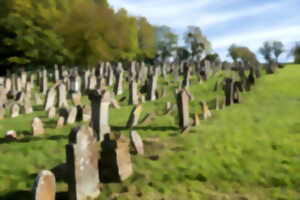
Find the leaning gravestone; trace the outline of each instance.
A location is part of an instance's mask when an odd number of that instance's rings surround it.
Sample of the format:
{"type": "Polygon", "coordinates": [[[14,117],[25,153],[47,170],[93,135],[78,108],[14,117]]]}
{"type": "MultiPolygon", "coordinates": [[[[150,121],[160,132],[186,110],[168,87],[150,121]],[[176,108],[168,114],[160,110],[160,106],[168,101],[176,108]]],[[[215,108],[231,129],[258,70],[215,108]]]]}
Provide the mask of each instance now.
{"type": "Polygon", "coordinates": [[[126,137],[122,135],[118,138],[112,134],[106,134],[101,144],[101,158],[99,163],[100,171],[100,178],[102,182],[116,182],[122,181],[128,178],[133,172],[129,148],[129,142],[126,137]]]}
{"type": "Polygon", "coordinates": [[[130,140],[131,144],[133,147],[135,152],[139,154],[140,155],[144,155],[144,148],[143,141],[140,135],[135,131],[130,131],[130,140]]]}
{"type": "Polygon", "coordinates": [[[45,100],[44,108],[47,112],[52,106],[54,106],[56,94],[56,90],[53,88],[52,88],[48,90],[45,100]]]}
{"type": "Polygon", "coordinates": [[[182,130],[183,130],[189,126],[189,99],[187,94],[185,90],[181,90],[183,91],[178,92],[176,96],[178,110],[179,126],[181,129],[182,130]]]}
{"type": "Polygon", "coordinates": [[[33,199],[36,200],[55,200],[56,188],[56,182],[55,177],[52,172],[47,170],[42,170],[38,175],[35,181],[33,188],[33,199]]]}
{"type": "Polygon", "coordinates": [[[97,143],[96,139],[93,135],[93,130],[87,126],[83,126],[79,127],[73,128],[69,136],[69,144],[66,145],[67,163],[69,194],[69,200],[81,200],[96,199],[100,193],[99,184],[98,153],[97,143]]]}
{"type": "Polygon", "coordinates": [[[141,105],[137,105],[135,106],[134,106],[131,112],[129,119],[127,123],[127,128],[132,128],[137,125],[139,118],[140,115],[142,110],[142,106],[141,105]]]}
{"type": "Polygon", "coordinates": [[[33,120],[32,125],[33,136],[44,134],[44,128],[41,120],[37,117],[36,116],[33,120]]]}

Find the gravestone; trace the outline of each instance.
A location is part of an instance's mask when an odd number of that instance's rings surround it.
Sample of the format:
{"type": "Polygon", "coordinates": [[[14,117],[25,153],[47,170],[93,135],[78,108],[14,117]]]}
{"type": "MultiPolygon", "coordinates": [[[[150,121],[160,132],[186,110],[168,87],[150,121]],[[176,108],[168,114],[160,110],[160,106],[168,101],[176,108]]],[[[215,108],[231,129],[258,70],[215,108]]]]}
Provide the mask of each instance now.
{"type": "Polygon", "coordinates": [[[1,107],[6,104],[8,100],[7,99],[7,92],[6,88],[5,88],[1,86],[0,87],[0,107],[1,107]]]}
{"type": "Polygon", "coordinates": [[[209,109],[208,108],[207,103],[204,101],[202,101],[203,111],[203,119],[205,120],[211,117],[212,115],[209,109]]]}
{"type": "Polygon", "coordinates": [[[10,131],[7,131],[4,137],[5,140],[8,141],[12,141],[17,140],[17,136],[16,131],[12,130],[8,130],[10,131]]]}
{"type": "Polygon", "coordinates": [[[178,110],[179,126],[182,131],[186,128],[189,127],[189,99],[187,94],[185,90],[181,90],[183,91],[179,91],[176,95],[176,99],[178,110]]]}
{"type": "Polygon", "coordinates": [[[35,104],[38,105],[42,105],[43,104],[41,98],[40,99],[40,94],[38,93],[33,94],[36,96],[34,96],[35,98],[35,104]]]}
{"type": "Polygon", "coordinates": [[[19,104],[15,103],[14,102],[11,106],[11,117],[14,118],[19,116],[20,108],[19,104]]]}
{"type": "Polygon", "coordinates": [[[25,114],[28,114],[33,113],[33,108],[32,108],[30,96],[26,94],[24,98],[24,106],[25,114]]]}
{"type": "Polygon", "coordinates": [[[129,86],[129,99],[128,104],[131,105],[137,105],[138,103],[137,85],[137,83],[133,80],[131,80],[129,86]]]}
{"type": "Polygon", "coordinates": [[[100,176],[101,182],[119,182],[124,180],[128,178],[133,172],[130,154],[129,146],[130,144],[128,140],[125,136],[121,135],[119,137],[112,134],[108,135],[108,134],[104,136],[104,139],[101,144],[101,153],[99,165],[100,169],[100,176]]]}
{"type": "Polygon", "coordinates": [[[130,141],[133,148],[136,153],[140,155],[144,155],[144,148],[143,141],[140,135],[135,131],[131,130],[130,133],[130,141]]]}
{"type": "Polygon", "coordinates": [[[36,200],[55,200],[56,192],[56,182],[54,174],[50,171],[46,170],[42,170],[38,175],[35,181],[33,188],[33,199],[36,200]]]}
{"type": "Polygon", "coordinates": [[[111,95],[109,91],[108,90],[104,90],[100,91],[98,90],[94,90],[89,93],[89,98],[91,102],[92,106],[91,119],[91,126],[97,139],[98,140],[102,141],[104,137],[105,134],[109,134],[110,132],[110,127],[108,123],[109,115],[109,106],[111,102],[111,95]]]}
{"type": "Polygon", "coordinates": [[[189,88],[190,82],[190,75],[191,71],[190,73],[190,68],[188,64],[186,62],[184,65],[184,79],[182,83],[182,88],[189,88]]]}
{"type": "Polygon", "coordinates": [[[49,89],[45,98],[44,110],[45,109],[47,111],[53,106],[54,106],[56,94],[56,91],[54,87],[53,87],[49,89]]]}
{"type": "Polygon", "coordinates": [[[65,107],[69,107],[68,106],[67,100],[66,87],[64,83],[60,83],[57,88],[58,92],[57,99],[58,97],[57,102],[59,108],[65,107]]]}
{"type": "Polygon", "coordinates": [[[93,74],[92,73],[89,77],[88,88],[88,90],[92,90],[96,89],[97,81],[97,79],[95,75],[93,74]]]}
{"type": "Polygon", "coordinates": [[[124,71],[122,67],[122,64],[120,63],[118,63],[118,65],[116,69],[116,82],[114,86],[114,91],[115,95],[119,95],[123,93],[123,75],[124,71]]]}
{"type": "Polygon", "coordinates": [[[67,124],[74,124],[76,120],[77,114],[77,108],[73,106],[69,109],[68,113],[67,122],[67,124]]]}
{"type": "Polygon", "coordinates": [[[150,101],[156,100],[156,96],[157,84],[158,76],[155,74],[153,74],[153,76],[152,74],[148,80],[147,89],[147,95],[146,99],[150,101]]]}
{"type": "Polygon", "coordinates": [[[59,128],[63,127],[63,126],[65,122],[65,118],[62,116],[60,116],[57,122],[57,128],[59,128]]]}
{"type": "Polygon", "coordinates": [[[81,104],[81,93],[79,92],[73,92],[72,95],[72,102],[74,106],[77,106],[81,104]]]}
{"type": "Polygon", "coordinates": [[[226,78],[225,80],[225,84],[224,89],[226,101],[225,100],[226,106],[227,106],[231,105],[233,100],[233,79],[229,78],[226,78]]]}
{"type": "Polygon", "coordinates": [[[51,119],[55,118],[56,114],[56,110],[54,106],[52,106],[48,111],[48,118],[51,119]]]}
{"type": "Polygon", "coordinates": [[[91,106],[87,105],[83,106],[83,121],[85,122],[90,121],[91,117],[91,106]]]}
{"type": "Polygon", "coordinates": [[[142,106],[140,105],[135,105],[132,110],[128,121],[127,124],[127,128],[132,128],[138,124],[139,117],[141,113],[142,109],[142,106]]]}
{"type": "Polygon", "coordinates": [[[195,112],[193,116],[194,126],[199,126],[200,124],[200,120],[197,112],[195,112]]]}
{"type": "Polygon", "coordinates": [[[32,128],[33,136],[44,134],[44,129],[42,121],[37,117],[36,116],[33,120],[32,124],[32,128]]]}
{"type": "Polygon", "coordinates": [[[67,168],[68,174],[68,182],[69,200],[81,200],[96,199],[100,194],[99,184],[98,153],[97,142],[93,134],[93,130],[87,126],[83,126],[79,127],[73,128],[69,136],[69,144],[66,145],[67,168]]]}
{"type": "Polygon", "coordinates": [[[56,63],[54,66],[54,81],[55,83],[59,81],[60,79],[59,71],[58,66],[56,63]]]}

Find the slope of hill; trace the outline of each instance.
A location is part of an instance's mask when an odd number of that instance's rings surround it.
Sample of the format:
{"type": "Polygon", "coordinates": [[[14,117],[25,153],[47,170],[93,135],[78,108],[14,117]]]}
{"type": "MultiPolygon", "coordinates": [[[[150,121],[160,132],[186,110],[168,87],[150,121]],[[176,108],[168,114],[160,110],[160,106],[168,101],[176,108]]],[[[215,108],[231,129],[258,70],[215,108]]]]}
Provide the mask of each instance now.
{"type": "MultiPolygon", "coordinates": [[[[181,134],[178,130],[177,111],[164,116],[165,104],[168,101],[175,104],[174,91],[178,84],[167,86],[167,82],[161,79],[159,84],[167,88],[167,96],[156,101],[143,104],[141,119],[148,113],[152,113],[153,117],[151,123],[138,125],[136,129],[143,138],[145,145],[145,157],[132,155],[134,173],[131,177],[122,183],[101,184],[101,194],[99,199],[155,199],[159,200],[192,199],[299,199],[300,195],[300,72],[300,66],[289,65],[273,75],[265,75],[258,79],[250,92],[241,95],[242,102],[216,112],[214,108],[215,104],[215,97],[224,95],[220,87],[217,92],[213,92],[214,85],[217,80],[221,80],[224,75],[220,74],[210,79],[206,83],[198,85],[194,76],[190,90],[195,99],[190,104],[190,116],[196,112],[201,115],[202,111],[200,101],[205,99],[212,111],[213,117],[205,121],[201,119],[200,126],[191,128],[187,133],[181,134]]],[[[65,148],[72,125],[68,125],[60,129],[56,128],[56,119],[50,121],[41,106],[34,106],[36,112],[30,115],[22,115],[14,119],[8,118],[0,121],[0,136],[3,137],[6,131],[12,129],[17,130],[19,141],[8,143],[1,139],[0,152],[0,199],[30,199],[30,193],[36,174],[43,169],[50,169],[66,161],[65,148]],[[35,137],[30,136],[32,120],[37,114],[42,120],[47,131],[43,136],[35,137]]],[[[111,108],[110,115],[110,123],[113,131],[119,131],[128,136],[128,130],[125,126],[132,106],[127,106],[127,102],[123,102],[120,110],[111,108]]],[[[67,184],[58,179],[57,186],[57,199],[66,199],[67,184]]],[[[119,99],[128,94],[127,85],[125,94],[117,97],[119,99]]],[[[83,99],[84,104],[88,103],[86,95],[83,99]]]]}

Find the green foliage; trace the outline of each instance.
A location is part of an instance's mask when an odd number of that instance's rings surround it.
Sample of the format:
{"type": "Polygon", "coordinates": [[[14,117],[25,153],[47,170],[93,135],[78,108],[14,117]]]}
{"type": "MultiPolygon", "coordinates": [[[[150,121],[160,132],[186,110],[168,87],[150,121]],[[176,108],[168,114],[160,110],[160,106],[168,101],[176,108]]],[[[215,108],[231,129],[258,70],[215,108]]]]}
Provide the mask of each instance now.
{"type": "Polygon", "coordinates": [[[266,41],[262,44],[264,45],[259,49],[259,53],[261,53],[266,61],[269,62],[272,60],[272,55],[274,55],[276,62],[278,62],[278,58],[284,51],[284,46],[282,42],[280,41],[266,41]]]}
{"type": "Polygon", "coordinates": [[[186,33],[185,32],[184,40],[187,48],[191,53],[192,59],[195,60],[200,61],[202,54],[204,51],[207,55],[208,54],[211,52],[211,45],[207,38],[203,35],[199,27],[195,26],[188,26],[187,29],[188,29],[186,33]]]}
{"type": "Polygon", "coordinates": [[[294,46],[290,51],[290,55],[294,56],[294,63],[296,64],[300,64],[300,41],[296,42],[294,46]]]}
{"type": "Polygon", "coordinates": [[[178,35],[172,32],[171,28],[167,26],[158,26],[154,27],[155,31],[156,41],[156,47],[158,54],[162,61],[164,61],[168,58],[172,56],[177,47],[178,39],[178,35]]]}
{"type": "Polygon", "coordinates": [[[217,62],[218,61],[219,63],[220,59],[220,58],[218,54],[217,53],[213,53],[211,54],[207,54],[204,59],[205,60],[209,60],[211,62],[217,62]]]}
{"type": "Polygon", "coordinates": [[[228,49],[229,53],[229,54],[234,61],[235,62],[240,61],[244,62],[245,65],[255,64],[257,63],[257,59],[256,56],[249,48],[241,46],[238,46],[234,44],[228,49]]]}
{"type": "Polygon", "coordinates": [[[284,46],[282,42],[280,41],[273,41],[272,47],[273,49],[273,53],[276,59],[276,62],[278,62],[278,58],[284,51],[284,46]]]}
{"type": "Polygon", "coordinates": [[[176,49],[176,57],[177,61],[182,61],[187,60],[190,56],[190,52],[184,47],[179,47],[177,48],[176,49]]]}

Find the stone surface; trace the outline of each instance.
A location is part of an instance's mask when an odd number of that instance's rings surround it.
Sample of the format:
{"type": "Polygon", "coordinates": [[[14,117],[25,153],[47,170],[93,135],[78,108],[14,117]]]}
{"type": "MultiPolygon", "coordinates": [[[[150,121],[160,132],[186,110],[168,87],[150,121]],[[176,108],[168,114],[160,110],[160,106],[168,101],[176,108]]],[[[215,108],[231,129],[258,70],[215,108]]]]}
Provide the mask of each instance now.
{"type": "Polygon", "coordinates": [[[104,139],[101,144],[101,148],[100,171],[100,176],[101,182],[117,182],[122,181],[128,178],[133,172],[131,160],[129,147],[130,143],[126,137],[122,135],[120,137],[111,134],[109,135],[105,135],[104,139]]]}
{"type": "Polygon", "coordinates": [[[51,119],[55,118],[56,114],[56,110],[54,106],[52,106],[48,111],[48,118],[51,119]]]}
{"type": "Polygon", "coordinates": [[[96,138],[93,135],[93,130],[87,126],[83,126],[79,127],[73,128],[69,136],[69,144],[66,145],[67,169],[68,174],[69,200],[81,200],[96,199],[100,195],[99,182],[99,178],[98,159],[99,155],[98,151],[96,138]]]}
{"type": "Polygon", "coordinates": [[[135,106],[134,106],[131,112],[129,119],[127,123],[127,128],[132,128],[137,125],[139,118],[140,115],[142,111],[142,107],[141,105],[137,105],[135,106]]]}
{"type": "Polygon", "coordinates": [[[91,101],[92,106],[91,119],[91,127],[93,128],[95,136],[96,136],[98,140],[103,140],[105,134],[109,134],[110,132],[110,127],[108,122],[109,116],[109,106],[111,102],[111,95],[109,91],[107,90],[97,91],[99,90],[94,90],[89,93],[89,98],[91,101]]]}
{"type": "Polygon", "coordinates": [[[79,92],[76,92],[72,93],[72,102],[74,106],[77,106],[81,104],[81,93],[79,92]]]}
{"type": "Polygon", "coordinates": [[[42,170],[38,175],[35,181],[33,188],[33,199],[36,200],[55,200],[56,190],[56,182],[55,177],[52,172],[47,170],[42,170]]]}
{"type": "Polygon", "coordinates": [[[57,88],[58,92],[57,99],[57,106],[60,108],[64,107],[68,107],[67,99],[66,86],[65,84],[61,83],[60,83],[57,88]]]}
{"type": "Polygon", "coordinates": [[[6,109],[1,106],[0,107],[0,120],[4,119],[5,117],[5,113],[6,111],[4,110],[6,109]]]}
{"type": "Polygon", "coordinates": [[[40,94],[39,93],[35,93],[34,95],[35,99],[35,104],[38,105],[42,105],[43,104],[41,98],[40,99],[40,94]]]}
{"type": "Polygon", "coordinates": [[[128,104],[131,105],[137,105],[138,103],[137,85],[137,83],[136,82],[132,80],[131,82],[130,80],[129,89],[129,95],[128,104]]]}
{"type": "Polygon", "coordinates": [[[87,105],[86,104],[83,108],[83,120],[84,122],[89,121],[90,121],[91,117],[91,106],[87,105]]]}
{"type": "Polygon", "coordinates": [[[52,107],[54,106],[56,94],[56,91],[53,87],[49,89],[46,96],[45,100],[44,109],[47,111],[52,107]]]}
{"type": "Polygon", "coordinates": [[[37,117],[36,116],[33,120],[32,125],[32,130],[33,136],[44,134],[45,131],[44,130],[43,124],[41,120],[37,117]]]}
{"type": "Polygon", "coordinates": [[[206,102],[204,101],[202,101],[203,113],[203,119],[205,120],[211,117],[212,115],[208,107],[206,102]]]}
{"type": "Polygon", "coordinates": [[[187,94],[185,90],[181,90],[183,91],[179,91],[176,96],[177,96],[176,101],[177,99],[178,114],[179,122],[179,126],[181,130],[182,130],[189,126],[189,99],[187,94]]]}
{"type": "Polygon", "coordinates": [[[73,107],[70,108],[68,112],[67,123],[68,124],[74,124],[76,120],[77,114],[77,108],[73,106],[73,107]]]}
{"type": "Polygon", "coordinates": [[[134,151],[140,155],[144,155],[144,148],[143,141],[140,135],[135,131],[130,131],[130,140],[131,144],[133,147],[134,151]]]}
{"type": "Polygon", "coordinates": [[[11,106],[11,117],[14,118],[19,116],[20,108],[20,107],[17,103],[13,103],[11,106]]]}
{"type": "Polygon", "coordinates": [[[10,131],[7,131],[4,138],[5,138],[5,140],[9,141],[13,141],[17,139],[17,136],[16,131],[12,130],[8,130],[10,131]]]}
{"type": "Polygon", "coordinates": [[[57,122],[57,128],[59,128],[63,127],[65,122],[65,118],[61,116],[60,116],[57,122]]]}

